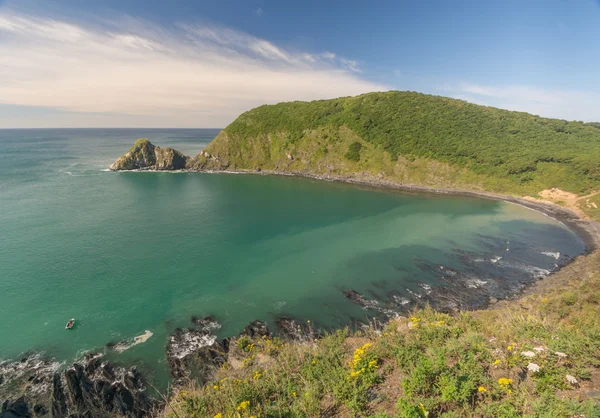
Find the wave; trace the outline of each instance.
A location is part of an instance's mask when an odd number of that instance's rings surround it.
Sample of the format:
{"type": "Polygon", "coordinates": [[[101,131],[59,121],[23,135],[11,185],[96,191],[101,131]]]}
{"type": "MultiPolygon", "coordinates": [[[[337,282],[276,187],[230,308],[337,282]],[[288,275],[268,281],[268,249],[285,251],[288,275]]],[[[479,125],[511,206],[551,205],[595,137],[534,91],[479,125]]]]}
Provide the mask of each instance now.
{"type": "Polygon", "coordinates": [[[560,252],[542,252],[540,253],[546,256],[551,257],[552,257],[556,260],[558,260],[560,257],[560,252]]]}
{"type": "Polygon", "coordinates": [[[117,344],[113,347],[114,350],[120,353],[129,349],[139,344],[146,342],[153,334],[151,331],[147,330],[142,334],[135,337],[131,340],[126,340],[121,342],[117,344]]]}

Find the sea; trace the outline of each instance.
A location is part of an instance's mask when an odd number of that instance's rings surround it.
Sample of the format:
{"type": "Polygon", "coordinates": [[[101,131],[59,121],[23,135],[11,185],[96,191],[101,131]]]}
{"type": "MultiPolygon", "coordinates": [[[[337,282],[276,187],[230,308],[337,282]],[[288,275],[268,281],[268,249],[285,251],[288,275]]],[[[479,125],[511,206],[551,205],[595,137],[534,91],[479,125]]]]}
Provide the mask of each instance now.
{"type": "Polygon", "coordinates": [[[17,359],[27,353],[39,353],[67,364],[90,352],[104,352],[107,357],[122,364],[135,364],[154,380],[164,382],[168,377],[165,352],[168,337],[176,328],[192,326],[191,317],[213,316],[220,325],[219,337],[236,335],[252,320],[264,320],[276,331],[276,320],[283,316],[310,322],[324,331],[346,326],[356,328],[373,317],[382,318],[435,299],[437,294],[454,294],[459,306],[468,308],[475,301],[514,296],[527,284],[540,279],[586,249],[581,239],[560,222],[531,209],[499,201],[371,188],[302,178],[220,173],[110,172],[106,168],[141,136],[162,147],[172,146],[190,156],[199,153],[220,131],[213,129],[58,129],[54,130],[0,130],[0,360],[17,359]],[[357,304],[343,294],[352,289],[369,302],[367,307],[357,304]],[[73,330],[64,330],[69,318],[77,319],[73,330]]]}

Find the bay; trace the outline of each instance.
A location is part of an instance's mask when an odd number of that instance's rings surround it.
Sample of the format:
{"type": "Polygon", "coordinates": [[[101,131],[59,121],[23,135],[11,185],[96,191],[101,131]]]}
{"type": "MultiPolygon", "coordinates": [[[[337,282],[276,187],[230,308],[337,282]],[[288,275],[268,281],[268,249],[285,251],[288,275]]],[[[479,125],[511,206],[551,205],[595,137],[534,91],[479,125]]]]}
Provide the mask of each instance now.
{"type": "Polygon", "coordinates": [[[70,130],[0,130],[0,336],[0,359],[12,359],[27,351],[38,351],[68,363],[88,351],[102,350],[108,344],[152,334],[146,341],[121,352],[110,351],[109,357],[125,363],[135,363],[160,381],[167,379],[164,350],[168,335],[177,327],[190,325],[190,316],[214,315],[222,326],[220,336],[236,335],[250,320],[261,319],[272,324],[281,314],[311,321],[326,329],[355,324],[371,314],[345,298],[341,291],[353,289],[382,305],[391,300],[412,303],[440,284],[440,267],[473,275],[473,288],[495,285],[490,294],[520,288],[522,283],[540,279],[562,262],[584,252],[584,243],[561,223],[542,214],[516,205],[483,199],[408,193],[296,178],[249,175],[194,173],[109,172],[105,169],[140,137],[148,137],[155,145],[169,146],[194,156],[219,132],[215,130],[74,129],[70,130]],[[64,325],[71,316],[77,319],[76,329],[65,332],[64,325]]]}

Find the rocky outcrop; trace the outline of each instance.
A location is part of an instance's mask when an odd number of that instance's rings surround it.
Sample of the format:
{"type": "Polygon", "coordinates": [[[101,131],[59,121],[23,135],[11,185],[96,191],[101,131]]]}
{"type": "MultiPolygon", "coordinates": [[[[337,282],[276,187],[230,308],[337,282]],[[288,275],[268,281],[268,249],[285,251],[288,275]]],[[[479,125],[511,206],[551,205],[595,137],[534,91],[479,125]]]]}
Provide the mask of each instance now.
{"type": "Polygon", "coordinates": [[[226,362],[229,345],[229,339],[218,340],[213,332],[221,327],[211,316],[202,319],[192,318],[195,328],[177,329],[169,337],[166,353],[169,370],[175,384],[182,384],[188,379],[196,379],[202,383],[208,381],[213,375],[214,370],[226,362]]]}
{"type": "Polygon", "coordinates": [[[308,322],[304,322],[290,317],[282,316],[275,321],[279,332],[283,338],[295,341],[309,341],[315,339],[315,334],[313,329],[308,322]]]}
{"type": "Polygon", "coordinates": [[[161,148],[152,144],[148,139],[138,139],[132,148],[125,154],[116,160],[109,168],[113,171],[140,170],[157,170],[161,171],[170,170],[180,170],[185,169],[190,159],[180,152],[171,148],[161,148]]]}
{"type": "Polygon", "coordinates": [[[44,416],[49,414],[53,417],[82,416],[89,417],[114,415],[118,416],[135,417],[148,416],[152,409],[160,406],[159,402],[149,397],[146,392],[145,380],[135,368],[118,367],[102,359],[100,354],[87,356],[64,370],[59,370],[59,365],[55,362],[42,360],[37,356],[28,356],[17,362],[0,364],[0,374],[4,376],[5,385],[0,384],[0,398],[6,396],[6,399],[0,399],[2,407],[0,414],[1,418],[44,416]]]}
{"type": "Polygon", "coordinates": [[[271,337],[272,335],[266,323],[262,321],[256,320],[248,324],[244,329],[240,335],[246,335],[252,338],[256,338],[271,337]]]}

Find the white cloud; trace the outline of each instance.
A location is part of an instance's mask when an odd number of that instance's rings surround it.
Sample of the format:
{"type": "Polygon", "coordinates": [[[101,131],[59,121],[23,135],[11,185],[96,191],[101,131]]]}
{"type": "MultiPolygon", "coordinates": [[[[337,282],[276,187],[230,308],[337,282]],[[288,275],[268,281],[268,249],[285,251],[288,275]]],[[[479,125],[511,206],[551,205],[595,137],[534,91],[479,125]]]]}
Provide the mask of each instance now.
{"type": "MultiPolygon", "coordinates": [[[[160,121],[161,126],[224,126],[242,112],[260,104],[284,101],[321,99],[388,89],[382,85],[363,80],[354,74],[359,70],[357,62],[328,52],[316,53],[289,51],[261,38],[227,28],[207,25],[182,25],[172,28],[157,27],[146,22],[130,19],[125,24],[81,24],[42,18],[0,10],[0,104],[47,107],[71,113],[71,118],[81,114],[81,120],[101,120],[102,126],[126,126],[127,115],[131,115],[132,127],[149,120],[153,126],[160,121]]],[[[73,119],[69,126],[81,126],[73,119]]],[[[0,124],[8,123],[0,117],[0,124]]]]}
{"type": "Polygon", "coordinates": [[[522,111],[547,117],[575,120],[596,121],[600,120],[600,103],[597,99],[599,92],[542,88],[530,85],[487,85],[466,83],[455,85],[445,85],[442,90],[452,97],[479,104],[513,110],[522,111]]]}

